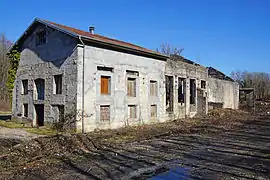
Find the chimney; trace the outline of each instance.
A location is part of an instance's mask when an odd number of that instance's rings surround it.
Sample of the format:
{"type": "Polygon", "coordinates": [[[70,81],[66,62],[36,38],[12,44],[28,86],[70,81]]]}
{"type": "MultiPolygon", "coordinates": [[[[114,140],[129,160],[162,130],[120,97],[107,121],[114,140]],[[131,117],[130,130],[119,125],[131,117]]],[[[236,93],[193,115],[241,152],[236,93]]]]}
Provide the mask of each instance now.
{"type": "Polygon", "coordinates": [[[95,27],[91,26],[89,28],[89,32],[92,34],[94,34],[95,27]]]}

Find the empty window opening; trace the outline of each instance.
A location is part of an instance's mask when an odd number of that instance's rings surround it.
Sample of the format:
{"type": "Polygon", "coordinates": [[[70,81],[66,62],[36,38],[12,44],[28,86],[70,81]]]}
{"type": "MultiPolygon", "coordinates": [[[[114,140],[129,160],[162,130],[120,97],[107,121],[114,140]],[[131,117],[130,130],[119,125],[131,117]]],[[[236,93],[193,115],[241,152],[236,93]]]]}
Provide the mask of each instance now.
{"type": "Polygon", "coordinates": [[[37,97],[38,100],[44,100],[45,83],[45,80],[43,79],[36,79],[35,82],[37,97]]]}
{"type": "Polygon", "coordinates": [[[108,105],[101,105],[100,108],[100,120],[103,121],[110,121],[110,106],[108,105]]]}
{"type": "Polygon", "coordinates": [[[157,81],[152,81],[151,79],[150,84],[150,96],[157,96],[157,81]]]}
{"type": "Polygon", "coordinates": [[[201,87],[202,89],[206,89],[206,81],[202,80],[201,81],[201,87]]]}
{"type": "Polygon", "coordinates": [[[44,126],[44,105],[42,104],[38,105],[35,105],[36,122],[37,126],[44,126]]]}
{"type": "Polygon", "coordinates": [[[52,108],[54,116],[56,122],[64,122],[64,105],[52,105],[52,108]]]}
{"type": "Polygon", "coordinates": [[[136,119],[137,117],[137,106],[135,105],[128,105],[128,111],[130,120],[131,119],[136,119]]]}
{"type": "Polygon", "coordinates": [[[155,105],[151,105],[151,118],[153,118],[157,117],[157,106],[155,105]]]}
{"type": "Polygon", "coordinates": [[[24,95],[28,94],[28,80],[22,80],[22,94],[26,94],[24,95]]]}
{"type": "Polygon", "coordinates": [[[110,90],[111,92],[111,80],[110,76],[101,76],[100,93],[103,95],[107,95],[111,93],[110,90]]]}
{"type": "Polygon", "coordinates": [[[97,66],[97,70],[102,71],[106,71],[113,72],[113,68],[109,67],[101,66],[97,66]]]}
{"type": "Polygon", "coordinates": [[[190,79],[190,104],[195,104],[196,102],[196,80],[194,79],[190,79]]]}
{"type": "Polygon", "coordinates": [[[24,117],[28,117],[28,104],[23,104],[23,115],[24,117]]]}
{"type": "Polygon", "coordinates": [[[186,79],[184,78],[178,78],[178,103],[185,103],[186,85],[186,79]]]}
{"type": "Polygon", "coordinates": [[[165,79],[166,83],[165,81],[166,85],[165,84],[166,91],[166,111],[169,112],[173,112],[173,97],[174,99],[173,92],[173,76],[165,76],[166,80],[165,79]]]}
{"type": "Polygon", "coordinates": [[[132,97],[136,97],[136,78],[132,78],[128,77],[127,82],[127,95],[132,97]]]}
{"type": "Polygon", "coordinates": [[[62,75],[55,75],[54,78],[54,94],[62,94],[62,75]]]}
{"type": "Polygon", "coordinates": [[[37,32],[36,35],[36,43],[37,47],[39,45],[41,45],[46,43],[46,32],[44,29],[43,31],[37,32]]]}

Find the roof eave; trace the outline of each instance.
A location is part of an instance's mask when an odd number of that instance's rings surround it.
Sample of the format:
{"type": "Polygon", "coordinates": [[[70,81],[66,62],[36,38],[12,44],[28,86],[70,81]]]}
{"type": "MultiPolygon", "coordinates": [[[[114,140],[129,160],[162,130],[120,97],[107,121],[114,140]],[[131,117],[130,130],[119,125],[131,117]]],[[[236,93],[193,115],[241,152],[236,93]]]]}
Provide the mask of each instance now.
{"type": "Polygon", "coordinates": [[[169,59],[169,56],[161,54],[155,53],[153,53],[137,49],[133,48],[130,48],[130,47],[118,44],[106,42],[107,41],[97,40],[97,39],[86,36],[80,36],[86,41],[91,41],[99,44],[106,45],[112,47],[135,52],[145,55],[150,55],[150,56],[158,58],[158,59],[167,60],[168,57],[169,59]]]}

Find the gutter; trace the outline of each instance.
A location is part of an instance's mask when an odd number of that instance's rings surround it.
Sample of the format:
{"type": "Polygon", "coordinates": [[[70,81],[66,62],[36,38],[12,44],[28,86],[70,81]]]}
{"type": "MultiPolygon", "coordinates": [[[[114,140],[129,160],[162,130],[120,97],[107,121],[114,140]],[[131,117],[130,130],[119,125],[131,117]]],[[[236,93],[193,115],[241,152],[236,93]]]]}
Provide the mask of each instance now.
{"type": "Polygon", "coordinates": [[[81,114],[82,118],[82,133],[85,133],[84,126],[84,78],[85,74],[84,76],[85,71],[84,73],[85,65],[85,45],[81,38],[81,36],[79,36],[79,39],[81,43],[83,46],[83,55],[82,70],[83,74],[82,75],[82,110],[81,114]]]}

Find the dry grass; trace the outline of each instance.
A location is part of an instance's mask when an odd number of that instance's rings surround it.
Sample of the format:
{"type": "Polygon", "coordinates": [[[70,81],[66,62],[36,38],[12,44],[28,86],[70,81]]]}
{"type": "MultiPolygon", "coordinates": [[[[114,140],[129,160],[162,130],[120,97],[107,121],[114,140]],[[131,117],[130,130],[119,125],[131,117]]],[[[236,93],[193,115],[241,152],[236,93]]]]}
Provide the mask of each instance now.
{"type": "Polygon", "coordinates": [[[24,123],[22,123],[14,121],[0,121],[0,126],[2,126],[8,128],[24,128],[24,123]]]}
{"type": "Polygon", "coordinates": [[[209,129],[211,131],[213,126],[224,129],[228,129],[236,127],[241,124],[241,122],[246,120],[249,115],[241,111],[225,110],[215,110],[211,111],[209,116],[204,118],[198,119],[175,120],[170,122],[147,125],[141,125],[122,128],[114,130],[102,130],[84,134],[61,134],[53,135],[55,132],[39,129],[32,129],[27,132],[37,133],[42,132],[52,136],[37,138],[25,143],[11,149],[9,154],[4,158],[0,164],[0,169],[12,171],[18,169],[31,165],[33,168],[37,164],[44,166],[49,164],[59,157],[70,157],[84,153],[89,152],[89,148],[93,150],[102,144],[113,145],[120,143],[124,143],[144,140],[164,136],[177,135],[191,133],[196,133],[200,134],[207,133],[209,129]]]}
{"type": "Polygon", "coordinates": [[[46,128],[26,128],[26,131],[30,133],[41,135],[55,135],[59,133],[55,130],[48,128],[44,127],[46,128]]]}

